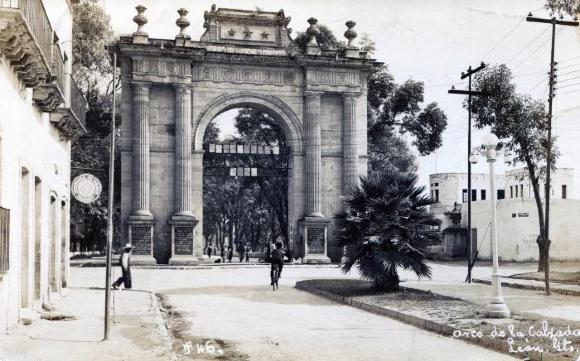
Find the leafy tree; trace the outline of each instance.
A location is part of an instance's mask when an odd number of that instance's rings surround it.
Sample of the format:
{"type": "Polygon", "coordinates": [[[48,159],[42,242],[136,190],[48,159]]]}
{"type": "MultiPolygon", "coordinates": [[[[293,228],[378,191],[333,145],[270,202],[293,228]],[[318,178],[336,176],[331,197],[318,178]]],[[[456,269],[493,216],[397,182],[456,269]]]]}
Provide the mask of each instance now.
{"type": "Polygon", "coordinates": [[[576,0],[546,0],[545,8],[553,14],[557,14],[560,16],[567,14],[573,16],[577,15],[580,11],[580,1],[576,0]]]}
{"type": "Polygon", "coordinates": [[[369,55],[373,55],[375,53],[376,49],[376,45],[375,41],[371,39],[368,33],[364,33],[360,36],[360,40],[358,42],[359,47],[361,51],[366,51],[369,55]]]}
{"type": "MultiPolygon", "coordinates": [[[[472,110],[474,117],[474,123],[477,128],[490,127],[492,132],[502,141],[503,146],[514,155],[512,166],[522,165],[531,184],[538,213],[539,234],[537,238],[537,242],[539,249],[539,258],[538,271],[546,271],[546,289],[549,294],[549,252],[551,241],[545,235],[545,215],[540,192],[540,184],[544,177],[547,167],[548,133],[547,114],[542,102],[534,100],[527,95],[517,94],[511,71],[504,65],[495,65],[487,68],[477,74],[474,79],[474,89],[489,95],[482,97],[475,97],[472,101],[472,110]]],[[[552,169],[559,154],[554,144],[552,152],[552,169]]],[[[545,184],[545,192],[549,192],[549,184],[545,184]]]]}
{"type": "MultiPolygon", "coordinates": [[[[71,146],[71,178],[86,172],[93,174],[100,180],[103,187],[101,197],[96,201],[88,205],[83,204],[73,199],[71,203],[71,245],[74,251],[75,245],[85,251],[102,250],[105,243],[107,224],[108,180],[110,128],[112,119],[112,101],[111,94],[102,94],[102,79],[110,79],[112,70],[105,46],[113,36],[109,18],[94,0],[86,0],[73,5],[73,77],[83,92],[88,104],[86,118],[87,134],[73,139],[71,146]]],[[[119,154],[116,154],[115,199],[120,198],[120,169],[119,154]]],[[[119,218],[120,210],[115,208],[115,238],[119,239],[119,218]]],[[[120,122],[117,118],[117,130],[120,130],[120,122]]]]}
{"type": "Polygon", "coordinates": [[[427,263],[429,256],[426,247],[436,244],[440,241],[440,233],[432,230],[440,221],[432,216],[427,208],[433,201],[424,194],[424,187],[417,187],[417,176],[410,173],[386,172],[372,178],[362,178],[360,186],[356,186],[346,201],[346,210],[335,217],[337,229],[335,238],[339,246],[345,248],[345,261],[342,266],[343,272],[350,272],[355,265],[362,278],[372,281],[372,288],[393,291],[398,289],[400,280],[398,273],[399,268],[413,271],[419,278],[430,278],[431,270],[427,263]]]}
{"type": "Polygon", "coordinates": [[[408,80],[401,85],[396,84],[392,76],[385,67],[379,71],[372,74],[368,81],[369,134],[372,140],[396,129],[402,134],[409,133],[414,139],[412,143],[417,149],[420,155],[428,155],[442,145],[442,134],[447,125],[447,117],[435,102],[428,104],[424,109],[420,109],[424,99],[424,87],[422,82],[408,80]]]}
{"type": "MultiPolygon", "coordinates": [[[[325,25],[319,23],[318,28],[320,32],[315,37],[319,46],[323,51],[336,50],[344,49],[347,44],[343,41],[339,41],[330,29],[325,25]]],[[[293,44],[297,47],[303,52],[305,52],[310,39],[306,32],[298,32],[297,37],[293,40],[293,44]]]]}
{"type": "Polygon", "coordinates": [[[73,76],[75,80],[79,85],[85,91],[98,86],[104,74],[109,74],[112,70],[106,46],[113,36],[113,32],[110,23],[110,18],[98,4],[97,0],[84,0],[73,5],[73,76]]]}

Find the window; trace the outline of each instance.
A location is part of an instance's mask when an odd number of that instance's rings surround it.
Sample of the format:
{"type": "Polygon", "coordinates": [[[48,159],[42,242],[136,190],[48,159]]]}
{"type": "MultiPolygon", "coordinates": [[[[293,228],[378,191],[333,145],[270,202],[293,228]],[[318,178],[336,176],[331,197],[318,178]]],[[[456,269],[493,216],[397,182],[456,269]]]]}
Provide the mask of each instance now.
{"type": "Polygon", "coordinates": [[[505,190],[501,189],[497,190],[497,197],[498,201],[500,199],[505,199],[505,190]]]}
{"type": "Polygon", "coordinates": [[[560,186],[562,187],[562,199],[566,199],[567,197],[567,186],[565,185],[560,186]]]}
{"type": "Polygon", "coordinates": [[[9,269],[9,234],[10,214],[10,210],[0,207],[0,273],[6,273],[9,269]]]}
{"type": "Polygon", "coordinates": [[[472,202],[473,201],[477,201],[477,190],[473,190],[472,188],[471,193],[472,202]]]}
{"type": "Polygon", "coordinates": [[[486,200],[486,190],[481,190],[481,198],[482,202],[484,200],[486,200]]]}
{"type": "Polygon", "coordinates": [[[434,201],[438,203],[439,201],[439,190],[435,190],[435,194],[434,201]]]}
{"type": "Polygon", "coordinates": [[[510,186],[510,198],[513,198],[513,194],[514,196],[513,191],[513,186],[510,186]]]}
{"type": "Polygon", "coordinates": [[[519,189],[517,185],[515,187],[515,197],[518,198],[519,197],[518,192],[519,189]]]}
{"type": "Polygon", "coordinates": [[[468,201],[467,196],[467,189],[463,189],[462,192],[462,202],[464,203],[468,201]]]}

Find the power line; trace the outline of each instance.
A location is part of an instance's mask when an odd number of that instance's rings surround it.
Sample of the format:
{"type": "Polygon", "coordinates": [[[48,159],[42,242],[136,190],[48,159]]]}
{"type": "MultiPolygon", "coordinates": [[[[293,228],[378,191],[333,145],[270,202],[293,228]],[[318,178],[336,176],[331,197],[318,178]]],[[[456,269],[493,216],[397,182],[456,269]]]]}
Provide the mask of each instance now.
{"type": "Polygon", "coordinates": [[[524,22],[525,18],[522,18],[518,23],[501,38],[494,46],[481,57],[482,59],[486,59],[492,52],[510,36],[520,25],[524,22]]]}
{"type": "Polygon", "coordinates": [[[531,45],[539,38],[545,33],[549,30],[549,27],[545,27],[547,28],[542,31],[535,37],[522,48],[505,63],[510,63],[516,58],[526,49],[531,45]]]}
{"type": "MultiPolygon", "coordinates": [[[[524,63],[529,60],[529,59],[546,45],[550,40],[550,38],[548,38],[542,43],[541,43],[539,47],[538,47],[530,54],[516,65],[512,68],[514,69],[516,69],[518,68],[524,63]]],[[[559,33],[562,29],[563,28],[560,28],[557,33],[559,33]]]]}

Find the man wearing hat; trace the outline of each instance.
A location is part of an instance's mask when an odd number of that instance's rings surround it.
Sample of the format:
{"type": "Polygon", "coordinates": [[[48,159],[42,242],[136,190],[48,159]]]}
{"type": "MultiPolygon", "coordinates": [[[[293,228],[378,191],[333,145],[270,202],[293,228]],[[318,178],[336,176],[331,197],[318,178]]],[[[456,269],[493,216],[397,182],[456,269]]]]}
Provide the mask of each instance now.
{"type": "Polygon", "coordinates": [[[112,285],[113,289],[118,289],[121,283],[124,283],[124,289],[131,289],[131,282],[130,261],[130,257],[133,247],[130,243],[127,243],[124,248],[124,252],[119,259],[119,264],[122,270],[122,276],[117,279],[112,285]]]}

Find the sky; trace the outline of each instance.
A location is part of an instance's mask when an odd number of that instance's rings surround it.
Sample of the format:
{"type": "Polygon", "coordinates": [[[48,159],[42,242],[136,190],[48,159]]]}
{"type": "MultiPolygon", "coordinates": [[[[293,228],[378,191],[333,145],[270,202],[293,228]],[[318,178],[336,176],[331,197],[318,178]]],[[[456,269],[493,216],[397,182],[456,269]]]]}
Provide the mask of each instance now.
{"type": "MultiPolygon", "coordinates": [[[[376,42],[377,49],[374,55],[378,60],[384,62],[399,84],[410,78],[425,82],[425,104],[436,101],[448,116],[448,127],[443,137],[443,145],[435,154],[419,158],[419,173],[422,184],[428,184],[428,175],[432,173],[467,171],[467,112],[462,108],[463,97],[446,93],[452,84],[459,89],[466,89],[466,82],[460,80],[460,74],[470,65],[476,67],[482,61],[489,63],[505,63],[513,70],[519,91],[547,101],[548,72],[550,57],[550,25],[525,22],[525,16],[532,10],[535,16],[547,17],[547,12],[542,8],[544,0],[325,0],[294,0],[290,1],[246,0],[216,2],[217,7],[248,9],[259,8],[266,11],[284,10],[286,15],[293,18],[289,26],[294,29],[294,34],[307,28],[307,19],[313,16],[330,28],[340,40],[346,28],[344,24],[348,19],[357,22],[355,29],[359,35],[366,33],[376,42]]],[[[580,29],[562,26],[557,32],[556,45],[556,59],[559,63],[559,82],[554,105],[554,128],[562,155],[558,162],[559,167],[576,167],[580,162],[580,155],[575,150],[576,140],[580,135],[580,29]]],[[[131,18],[136,14],[134,7],[141,3],[149,9],[145,13],[149,21],[144,28],[151,38],[174,38],[178,31],[175,21],[178,17],[177,9],[183,7],[189,10],[188,18],[192,25],[186,30],[195,41],[203,34],[203,12],[210,9],[212,3],[193,0],[174,0],[170,1],[152,0],[100,0],[111,17],[112,27],[117,35],[133,33],[136,27],[131,18]]],[[[473,145],[479,145],[487,130],[474,132],[473,145]]],[[[474,172],[486,172],[485,163],[480,161],[474,168],[474,172]]],[[[580,177],[576,173],[576,185],[580,177]]]]}

